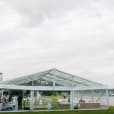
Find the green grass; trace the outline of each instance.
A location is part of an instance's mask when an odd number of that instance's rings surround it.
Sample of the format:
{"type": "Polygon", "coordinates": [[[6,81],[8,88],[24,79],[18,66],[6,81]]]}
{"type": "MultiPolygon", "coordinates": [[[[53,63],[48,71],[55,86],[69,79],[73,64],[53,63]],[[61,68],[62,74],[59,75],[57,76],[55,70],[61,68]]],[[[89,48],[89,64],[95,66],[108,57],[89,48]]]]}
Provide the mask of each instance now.
{"type": "MultiPolygon", "coordinates": [[[[57,101],[57,100],[61,98],[62,99],[64,97],[57,95],[59,96],[48,96],[48,99],[49,97],[52,101],[52,108],[50,109],[70,109],[70,104],[69,106],[59,105],[57,101]]],[[[45,101],[45,96],[42,96],[43,105],[47,105],[47,103],[45,101]]],[[[30,103],[28,102],[26,106],[29,107],[30,107],[30,103]]],[[[38,106],[39,104],[37,102],[33,105],[38,106]]],[[[36,107],[35,110],[38,110],[36,107]]]]}
{"type": "MultiPolygon", "coordinates": [[[[7,112],[5,113],[4,114],[21,114],[19,113],[24,114],[114,114],[114,107],[109,108],[111,109],[105,110],[93,110],[79,111],[60,111],[56,112],[58,111],[46,112],[7,112]]],[[[3,113],[3,112],[0,113],[1,114],[3,114],[3,113]]]]}

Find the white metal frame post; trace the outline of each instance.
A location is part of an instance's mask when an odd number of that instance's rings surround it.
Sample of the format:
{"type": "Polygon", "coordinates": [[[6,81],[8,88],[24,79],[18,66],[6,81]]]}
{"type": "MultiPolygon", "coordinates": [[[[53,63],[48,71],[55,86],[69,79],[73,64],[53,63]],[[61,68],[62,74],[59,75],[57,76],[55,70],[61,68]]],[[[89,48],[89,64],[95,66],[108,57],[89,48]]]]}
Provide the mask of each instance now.
{"type": "Polygon", "coordinates": [[[4,90],[2,88],[1,90],[1,96],[3,96],[3,94],[4,90]]]}
{"type": "MultiPolygon", "coordinates": [[[[24,99],[24,91],[26,90],[22,90],[22,99],[24,99]]],[[[24,105],[23,103],[22,107],[23,111],[25,107],[24,108],[25,103],[24,105]]]]}
{"type": "Polygon", "coordinates": [[[107,88],[106,90],[106,96],[107,108],[109,108],[109,92],[107,88]]]}
{"type": "Polygon", "coordinates": [[[31,94],[30,98],[31,96],[30,101],[30,109],[32,112],[33,108],[33,104],[34,106],[33,102],[34,92],[35,91],[31,90],[31,94]]]}
{"type": "MultiPolygon", "coordinates": [[[[73,103],[74,105],[73,101],[74,97],[74,92],[75,91],[71,90],[71,94],[69,95],[71,95],[70,102],[70,110],[73,110],[74,108],[73,103]]],[[[72,81],[73,81],[73,75],[72,77],[72,81]]],[[[72,82],[72,87],[73,87],[73,83],[72,82]]]]}
{"type": "Polygon", "coordinates": [[[71,96],[70,99],[70,110],[74,110],[74,91],[69,92],[71,93],[70,96],[71,96]]]}

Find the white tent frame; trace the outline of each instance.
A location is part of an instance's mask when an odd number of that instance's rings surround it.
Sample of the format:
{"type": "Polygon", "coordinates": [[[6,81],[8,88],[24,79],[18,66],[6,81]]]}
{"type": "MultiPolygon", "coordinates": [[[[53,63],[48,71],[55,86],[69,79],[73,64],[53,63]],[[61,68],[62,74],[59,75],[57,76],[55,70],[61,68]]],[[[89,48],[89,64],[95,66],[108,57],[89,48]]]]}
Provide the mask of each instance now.
{"type": "MultiPolygon", "coordinates": [[[[33,98],[34,91],[38,90],[39,91],[70,91],[71,93],[71,98],[70,109],[73,110],[73,104],[74,92],[76,91],[93,90],[104,90],[106,91],[107,101],[107,107],[109,107],[108,89],[108,87],[107,86],[100,83],[99,83],[82,78],[71,74],[66,73],[56,69],[52,69],[38,73],[33,74],[26,76],[25,76],[11,80],[7,81],[4,81],[0,83],[0,89],[18,90],[30,90],[31,92],[31,101],[33,98]],[[51,86],[34,86],[34,84],[33,82],[31,86],[29,86],[22,85],[20,84],[31,82],[29,81],[34,82],[34,80],[37,80],[41,78],[49,81],[52,81],[53,85],[51,86]],[[56,83],[62,85],[60,86],[56,86],[56,83]]],[[[31,110],[33,110],[33,104],[30,105],[31,110]]]]}

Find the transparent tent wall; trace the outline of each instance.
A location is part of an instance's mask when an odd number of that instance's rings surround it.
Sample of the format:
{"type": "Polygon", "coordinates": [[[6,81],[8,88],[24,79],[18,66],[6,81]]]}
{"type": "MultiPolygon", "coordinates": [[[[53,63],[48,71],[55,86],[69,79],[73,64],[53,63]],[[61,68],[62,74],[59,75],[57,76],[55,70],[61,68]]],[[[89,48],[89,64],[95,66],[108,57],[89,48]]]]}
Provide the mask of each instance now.
{"type": "MultiPolygon", "coordinates": [[[[34,91],[21,91],[22,94],[23,92],[22,103],[22,110],[63,110],[84,109],[94,109],[99,108],[101,109],[108,108],[108,100],[107,91],[105,90],[87,90],[85,91],[72,91],[74,92],[66,91],[34,91]],[[72,93],[74,94],[71,94],[72,93]]],[[[17,93],[15,97],[14,93],[16,93],[12,91],[9,92],[11,93],[13,92],[13,96],[12,99],[14,102],[15,98],[14,100],[13,98],[16,97],[18,98],[17,93]]],[[[16,103],[15,106],[18,106],[16,105],[20,103],[16,103]]],[[[15,110],[19,109],[17,108],[13,109],[15,110]]],[[[16,101],[18,102],[17,99],[16,101]]]]}
{"type": "Polygon", "coordinates": [[[77,91],[69,92],[53,91],[44,91],[40,92],[40,97],[39,101],[35,100],[36,98],[34,93],[34,98],[33,102],[34,100],[33,106],[34,104],[33,108],[34,106],[33,110],[62,110],[66,109],[64,110],[82,109],[103,109],[107,108],[108,105],[107,98],[106,90],[87,90],[89,91],[85,90],[87,91],[77,91]]]}
{"type": "Polygon", "coordinates": [[[70,92],[53,91],[43,91],[37,92],[39,91],[34,91],[34,93],[30,94],[34,97],[31,99],[32,104],[31,102],[30,107],[33,107],[30,109],[35,110],[65,110],[63,109],[67,110],[68,109],[69,111],[70,107],[70,92]]]}
{"type": "Polygon", "coordinates": [[[75,91],[74,98],[73,99],[73,103],[74,109],[94,109],[99,108],[97,109],[102,108],[103,109],[108,108],[108,96],[106,90],[88,90],[84,91],[75,91]]]}

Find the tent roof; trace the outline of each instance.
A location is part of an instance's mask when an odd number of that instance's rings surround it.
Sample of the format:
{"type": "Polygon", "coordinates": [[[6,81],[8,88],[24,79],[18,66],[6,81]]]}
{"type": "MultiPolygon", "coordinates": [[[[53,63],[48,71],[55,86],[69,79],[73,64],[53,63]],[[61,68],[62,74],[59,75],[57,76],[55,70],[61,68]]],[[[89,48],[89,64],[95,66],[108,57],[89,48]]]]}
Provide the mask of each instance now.
{"type": "Polygon", "coordinates": [[[106,86],[100,83],[99,83],[85,79],[81,77],[67,73],[61,71],[54,68],[55,69],[49,69],[49,70],[37,73],[28,75],[26,76],[24,76],[10,80],[1,82],[1,84],[10,85],[8,84],[13,85],[20,85],[24,83],[27,83],[33,81],[39,80],[40,78],[45,79],[45,80],[54,82],[61,85],[61,86],[68,87],[80,87],[78,88],[82,87],[86,88],[95,87],[99,88],[106,87],[106,86]]]}

